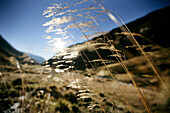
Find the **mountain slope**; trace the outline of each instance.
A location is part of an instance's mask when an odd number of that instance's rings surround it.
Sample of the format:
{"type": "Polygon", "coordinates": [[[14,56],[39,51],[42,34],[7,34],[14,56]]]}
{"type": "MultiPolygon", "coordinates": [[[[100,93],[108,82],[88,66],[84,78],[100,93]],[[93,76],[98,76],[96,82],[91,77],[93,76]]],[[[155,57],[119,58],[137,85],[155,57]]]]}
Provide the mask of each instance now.
{"type": "Polygon", "coordinates": [[[46,60],[44,58],[30,53],[25,53],[33,59],[40,64],[44,62],[46,60]]]}
{"type": "MultiPolygon", "coordinates": [[[[56,65],[61,68],[68,67],[69,63],[68,65],[66,65],[66,61],[71,60],[74,62],[74,66],[78,69],[84,69],[87,67],[91,67],[89,62],[96,63],[94,64],[99,63],[100,66],[101,62],[100,58],[97,54],[93,47],[95,47],[101,56],[105,61],[110,60],[109,56],[113,55],[111,58],[116,59],[112,57],[116,54],[111,53],[110,49],[113,48],[110,42],[113,44],[117,51],[120,51],[120,54],[125,54],[126,58],[126,59],[130,59],[134,57],[139,56],[140,54],[139,48],[133,45],[129,40],[129,34],[127,38],[127,33],[122,33],[122,32],[119,28],[115,28],[117,29],[114,29],[108,33],[107,34],[96,37],[95,37],[91,40],[83,43],[70,46],[67,50],[56,54],[57,55],[50,59],[45,63],[43,64],[49,64],[53,67],[56,67],[56,65]],[[106,36],[110,39],[105,39],[104,43],[103,40],[106,36]],[[63,62],[63,64],[61,63],[56,63],[58,62],[63,62]],[[87,64],[86,66],[84,63],[85,61],[87,64]]],[[[170,45],[168,41],[167,40],[168,33],[168,29],[164,27],[169,24],[167,23],[170,19],[170,16],[168,16],[170,11],[170,7],[166,7],[166,8],[159,10],[153,12],[133,22],[131,22],[127,25],[133,34],[134,33],[136,34],[134,35],[136,39],[142,47],[145,52],[158,50],[162,47],[170,47],[170,45]]]]}
{"type": "Polygon", "coordinates": [[[15,49],[9,44],[8,43],[7,41],[2,38],[2,36],[0,36],[0,51],[2,56],[2,54],[8,57],[11,56],[18,57],[22,55],[22,52],[20,52],[15,49]]]}
{"type": "Polygon", "coordinates": [[[11,61],[15,60],[14,59],[19,61],[19,63],[24,64],[24,63],[33,64],[39,64],[27,55],[17,50],[10,45],[7,41],[2,38],[2,36],[0,36],[0,64],[9,64],[10,66],[11,62],[11,61]]]}
{"type": "MultiPolygon", "coordinates": [[[[170,47],[170,45],[167,41],[168,31],[169,31],[167,27],[169,26],[169,22],[170,18],[169,14],[170,10],[170,6],[168,7],[166,7],[166,8],[155,11],[145,16],[144,17],[137,20],[128,24],[127,25],[131,31],[132,32],[139,33],[141,34],[146,38],[163,47],[170,47]]],[[[114,32],[114,31],[115,30],[111,31],[114,32]]]]}
{"type": "MultiPolygon", "coordinates": [[[[169,34],[167,33],[169,32],[167,28],[167,26],[169,26],[168,21],[170,20],[170,16],[168,16],[170,11],[170,6],[150,13],[147,15],[141,18],[127,24],[127,26],[130,30],[132,33],[136,33],[134,35],[136,40],[138,41],[140,45],[147,45],[152,44],[150,45],[155,45],[163,47],[170,47],[170,45],[168,41],[167,40],[169,34]]],[[[139,53],[136,49],[138,48],[130,46],[132,45],[129,39],[131,36],[122,32],[119,28],[115,28],[117,29],[114,29],[105,35],[113,42],[113,43],[116,48],[121,50],[125,52],[127,56],[127,58],[131,58],[137,55],[139,55],[139,53]]],[[[104,39],[104,35],[101,35],[101,36],[93,38],[92,40],[95,40],[104,39]]],[[[147,47],[146,49],[148,49],[147,47]]]]}

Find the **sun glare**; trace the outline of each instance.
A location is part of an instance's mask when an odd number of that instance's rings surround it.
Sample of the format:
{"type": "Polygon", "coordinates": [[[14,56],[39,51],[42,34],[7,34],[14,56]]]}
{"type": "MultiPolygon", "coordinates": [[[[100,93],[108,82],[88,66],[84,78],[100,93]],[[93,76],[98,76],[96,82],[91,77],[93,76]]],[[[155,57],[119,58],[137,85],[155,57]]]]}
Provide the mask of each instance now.
{"type": "Polygon", "coordinates": [[[49,42],[49,45],[52,46],[52,52],[61,51],[63,51],[64,50],[67,43],[61,39],[59,38],[55,38],[49,42]]]}

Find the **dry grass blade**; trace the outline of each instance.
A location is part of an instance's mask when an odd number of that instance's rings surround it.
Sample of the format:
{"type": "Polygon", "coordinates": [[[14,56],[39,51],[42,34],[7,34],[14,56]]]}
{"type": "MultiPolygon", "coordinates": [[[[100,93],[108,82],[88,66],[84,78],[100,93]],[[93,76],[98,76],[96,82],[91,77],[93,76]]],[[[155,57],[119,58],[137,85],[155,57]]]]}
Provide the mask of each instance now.
{"type": "MultiPolygon", "coordinates": [[[[147,61],[147,63],[148,61],[150,65],[156,75],[161,82],[163,86],[167,91],[168,93],[168,88],[166,86],[164,82],[161,78],[159,74],[153,64],[154,63],[151,63],[150,59],[149,59],[143,50],[140,45],[137,41],[134,36],[126,25],[123,21],[121,17],[116,13],[121,20],[123,24],[127,30],[127,32],[129,32],[136,45],[138,46],[141,52],[144,56],[147,61]]],[[[132,43],[133,43],[133,42],[132,41],[132,43]]]]}
{"type": "MultiPolygon", "coordinates": [[[[98,52],[94,46],[92,46],[95,51],[99,57],[102,61],[105,67],[108,71],[112,78],[115,80],[115,78],[108,67],[105,63],[101,56],[98,52]]],[[[73,19],[73,23],[74,22],[78,29],[80,29],[80,30],[86,38],[89,42],[89,39],[88,38],[78,25],[77,23],[76,25],[76,23],[73,19]]],[[[129,107],[130,111],[133,113],[133,109],[132,111],[131,107],[129,107]]],[[[127,100],[125,98],[125,100],[129,106],[130,106],[127,100]]],[[[131,81],[135,83],[135,81],[133,80],[131,81]]],[[[126,67],[125,70],[126,71],[127,71],[126,67]]],[[[135,86],[136,87],[137,87],[136,83],[135,86]]],[[[129,74],[128,71],[127,74],[129,74]]],[[[126,97],[124,96],[123,96],[124,98],[126,97]]],[[[139,89],[138,91],[140,91],[139,89]]],[[[117,54],[118,54],[118,53],[117,52],[117,54]]],[[[123,60],[122,61],[123,63],[123,60]]],[[[130,76],[131,76],[131,75],[130,74],[130,76]]],[[[131,77],[131,79],[132,79],[132,78],[131,77]]],[[[122,95],[122,92],[121,93],[122,95]]],[[[144,101],[143,100],[143,102],[144,102],[144,101]]]]}
{"type": "MultiPolygon", "coordinates": [[[[158,63],[153,64],[152,60],[160,59],[153,56],[155,53],[160,51],[161,47],[155,46],[155,44],[140,34],[132,33],[117,13],[113,14],[100,4],[100,0],[79,0],[73,3],[57,4],[53,6],[48,8],[48,10],[44,12],[44,15],[53,19],[43,25],[49,27],[46,32],[49,33],[53,33],[58,36],[55,39],[51,36],[46,37],[46,39],[50,39],[49,44],[54,45],[56,39],[57,40],[60,39],[64,42],[68,41],[71,46],[60,52],[66,54],[71,54],[59,57],[58,61],[63,60],[70,60],[75,61],[75,66],[68,66],[76,68],[73,70],[67,69],[63,69],[64,74],[60,74],[64,76],[66,71],[66,74],[72,72],[76,74],[79,73],[85,77],[88,83],[77,81],[76,80],[80,78],[74,78],[77,86],[77,90],[79,90],[78,88],[84,85],[83,89],[84,88],[88,88],[97,92],[106,92],[103,94],[107,94],[109,103],[111,99],[115,100],[108,104],[110,107],[106,107],[99,98],[96,98],[98,110],[106,113],[108,109],[114,108],[116,113],[120,111],[119,107],[123,105],[123,111],[134,112],[138,111],[140,107],[144,111],[151,112],[149,104],[153,105],[154,102],[148,103],[148,101],[152,99],[156,101],[154,97],[151,97],[151,94],[158,95],[156,91],[152,92],[151,93],[149,88],[158,87],[160,82],[166,90],[167,89],[165,85],[166,81],[161,80],[166,76],[161,78],[155,66],[158,63]],[[109,19],[115,23],[120,29],[116,29],[109,32],[108,33],[103,30],[99,22],[109,22],[109,19]],[[148,74],[153,76],[153,71],[157,76],[149,78],[143,76],[143,74],[148,74]],[[111,84],[115,85],[116,91],[107,91],[112,89],[111,84]],[[138,40],[144,45],[140,45],[136,40],[139,36],[143,38],[138,40]],[[135,94],[135,98],[139,100],[140,103],[134,103],[138,102],[130,96],[135,94]],[[133,88],[128,91],[124,90],[124,84],[126,87],[133,88]],[[88,42],[80,43],[80,39],[84,41],[84,38],[88,42]],[[146,56],[152,54],[149,54],[150,51],[154,51],[153,52],[152,56],[146,56]],[[145,45],[145,43],[150,43],[150,42],[154,45],[145,45]],[[142,90],[141,92],[141,87],[145,87],[145,92],[142,90]],[[89,86],[94,83],[97,83],[92,87],[88,87],[89,86]],[[125,95],[126,91],[130,93],[130,95],[125,95]],[[70,42],[74,38],[73,44],[70,44],[70,42]],[[149,51],[147,55],[143,50],[149,51]],[[142,61],[135,61],[139,58],[142,61]],[[72,36],[69,32],[74,34],[75,36],[72,36]],[[128,56],[122,58],[125,54],[128,56]],[[135,39],[134,35],[138,37],[136,39],[135,39]],[[78,41],[74,40],[78,37],[78,41]],[[98,90],[102,87],[102,91],[98,90]],[[143,43],[143,39],[146,39],[143,43]],[[131,65],[130,62],[134,62],[131,65]],[[147,65],[147,68],[143,67],[147,65]],[[118,101],[121,102],[119,105],[118,101]],[[101,84],[104,82],[106,84],[101,84]],[[151,57],[152,59],[148,59],[151,57]],[[109,96],[112,95],[113,97],[109,96]]],[[[77,105],[81,108],[84,108],[87,103],[81,102],[77,105]]],[[[86,109],[82,112],[89,112],[92,107],[89,109],[86,109]]],[[[147,29],[141,28],[140,32],[145,33],[143,32],[147,29]]],[[[53,62],[57,64],[56,68],[60,68],[57,62],[53,62]]],[[[83,77],[81,80],[85,80],[83,77]]],[[[69,82],[69,77],[67,79],[69,82]]],[[[44,106],[42,104],[41,108],[44,106]]]]}
{"type": "MultiPolygon", "coordinates": [[[[142,101],[148,112],[150,113],[150,111],[146,102],[144,98],[144,97],[136,84],[136,83],[131,74],[128,70],[126,66],[124,64],[124,67],[129,77],[132,81],[135,86],[136,87],[142,101]]],[[[116,16],[114,16],[100,4],[98,3],[94,0],[93,0],[95,3],[99,5],[102,10],[106,11],[107,15],[119,26],[122,31],[126,31],[126,30],[121,24],[115,17],[116,16]]],[[[136,40],[134,40],[130,39],[130,40],[133,44],[135,42],[136,44],[136,40]]],[[[138,42],[137,44],[139,45],[138,42]]]]}

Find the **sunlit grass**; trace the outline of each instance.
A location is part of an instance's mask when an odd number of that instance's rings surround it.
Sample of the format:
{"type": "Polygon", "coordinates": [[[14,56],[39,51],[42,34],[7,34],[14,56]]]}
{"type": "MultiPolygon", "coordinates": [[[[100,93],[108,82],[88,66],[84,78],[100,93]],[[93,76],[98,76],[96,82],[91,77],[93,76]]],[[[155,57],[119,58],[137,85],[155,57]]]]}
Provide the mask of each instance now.
{"type": "MultiPolygon", "coordinates": [[[[2,86],[5,90],[1,95],[7,95],[8,99],[7,103],[8,105],[20,104],[13,110],[17,112],[38,112],[42,113],[69,112],[101,112],[108,113],[113,112],[117,113],[122,112],[146,112],[150,113],[154,109],[158,109],[157,106],[160,100],[165,100],[166,102],[169,97],[165,92],[167,91],[164,88],[168,89],[167,80],[166,81],[167,76],[162,79],[158,73],[157,67],[152,63],[156,60],[163,59],[165,56],[159,56],[159,52],[152,53],[156,56],[150,56],[143,50],[142,45],[140,45],[134,37],[137,36],[144,38],[141,34],[131,32],[117,13],[112,14],[110,11],[103,7],[100,1],[92,0],[84,0],[72,3],[67,3],[53,4],[46,9],[43,13],[44,17],[52,19],[42,25],[44,26],[48,26],[46,33],[48,33],[47,39],[51,49],[57,53],[53,58],[52,64],[48,61],[44,62],[44,66],[28,66],[20,64],[16,59],[11,59],[12,64],[15,69],[14,73],[6,71],[12,69],[12,67],[5,67],[3,71],[0,73],[2,86]],[[120,43],[119,40],[113,40],[114,38],[105,31],[101,26],[101,22],[109,21],[117,24],[117,25],[121,30],[121,32],[115,32],[114,35],[122,35],[131,42],[131,45],[127,46],[127,48],[136,48],[141,51],[141,55],[131,58],[126,61],[126,55],[123,51],[118,49],[116,45],[120,43]],[[115,58],[115,62],[107,63],[110,60],[106,60],[98,49],[103,47],[109,50],[115,58]],[[74,60],[79,57],[82,61],[85,69],[80,70],[76,68],[74,60]],[[94,51],[98,59],[94,61],[88,56],[91,51],[94,51]],[[84,38],[85,42],[79,45],[77,44],[80,38],[84,38]],[[99,37],[100,35],[104,37],[99,41],[92,38],[99,37]],[[167,97],[158,98],[159,95],[167,95],[167,97]],[[64,65],[66,60],[69,65],[64,65]],[[78,32],[75,34],[71,33],[74,31],[78,32]],[[60,67],[63,71],[58,71],[60,67]],[[72,45],[72,46],[67,48],[65,47],[72,45]],[[100,62],[103,65],[99,65],[100,62]],[[15,77],[11,76],[15,75],[15,77]]],[[[160,108],[164,105],[166,105],[165,101],[160,108]]],[[[5,108],[3,110],[5,111],[10,110],[5,108]]],[[[3,99],[7,99],[5,96],[3,99]]]]}
{"type": "MultiPolygon", "coordinates": [[[[94,1],[97,5],[99,5],[102,10],[105,11],[106,11],[106,12],[111,19],[119,26],[120,26],[123,31],[125,31],[125,28],[123,27],[121,27],[121,25],[119,21],[108,11],[100,4],[98,2],[94,1]]],[[[142,101],[146,107],[149,113],[149,110],[147,106],[145,101],[143,100],[145,100],[143,96],[142,95],[142,94],[138,88],[132,76],[128,70],[125,65],[122,65],[123,67],[131,79],[133,83],[137,89],[141,97],[142,101]]],[[[80,24],[82,23],[78,24],[76,23],[75,20],[72,19],[72,21],[82,33],[87,40],[90,41],[89,39],[86,35],[81,28],[82,25],[80,24]]],[[[114,80],[114,76],[113,75],[105,63],[100,55],[96,49],[96,48],[93,47],[93,48],[96,52],[97,54],[100,58],[104,64],[108,71],[114,80]]],[[[89,7],[87,8],[83,8],[86,9],[95,9],[97,8],[89,7]]],[[[119,57],[121,62],[121,64],[123,64],[123,62],[122,58],[119,57]]],[[[86,26],[89,27],[89,25],[86,26]]],[[[130,111],[132,111],[131,108],[130,111]]],[[[99,26],[98,23],[97,25],[99,26]]],[[[69,8],[69,5],[68,6],[69,8]]],[[[61,22],[62,24],[62,21],[61,22]]]]}

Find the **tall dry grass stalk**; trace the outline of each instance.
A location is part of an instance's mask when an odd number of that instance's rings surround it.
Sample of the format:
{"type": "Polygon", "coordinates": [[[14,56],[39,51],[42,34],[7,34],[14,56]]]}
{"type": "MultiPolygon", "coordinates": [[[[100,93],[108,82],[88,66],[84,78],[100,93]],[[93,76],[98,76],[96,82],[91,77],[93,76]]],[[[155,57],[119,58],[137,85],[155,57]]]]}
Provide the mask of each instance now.
{"type": "MultiPolygon", "coordinates": [[[[110,70],[107,66],[102,58],[94,46],[91,45],[101,59],[107,70],[108,70],[112,77],[114,81],[116,81],[116,84],[117,82],[113,75],[110,70]]],[[[130,111],[133,113],[133,111],[129,103],[126,98],[126,97],[120,88],[119,92],[122,96],[123,94],[123,97],[128,106],[130,111]]],[[[90,64],[94,72],[96,73],[96,71],[93,65],[93,63],[92,65],[88,57],[84,51],[82,51],[86,58],[90,64]]],[[[86,38],[89,42],[90,41],[86,35],[85,34],[83,30],[81,30],[81,29],[78,25],[77,23],[76,25],[76,23],[73,19],[73,23],[74,22],[78,29],[80,29],[80,30],[86,38]]],[[[95,20],[96,19],[93,19],[96,24],[99,28],[99,29],[103,31],[101,27],[99,25],[95,20]]],[[[115,48],[113,49],[115,50],[111,51],[114,55],[113,51],[115,51],[116,51],[116,54],[120,57],[118,58],[122,59],[118,53],[117,54],[117,50],[115,48]]],[[[87,69],[88,69],[87,65],[82,55],[81,56],[81,57],[87,69]]],[[[109,38],[105,35],[104,35],[107,40],[109,40],[109,38]]],[[[117,57],[115,58],[119,61],[118,62],[122,64],[117,57]]],[[[108,91],[104,88],[105,93],[106,92],[108,91]]],[[[101,105],[100,103],[101,108],[103,109],[101,110],[104,110],[102,106],[101,105]]],[[[105,43],[105,40],[103,40],[103,43],[105,43]]],[[[109,44],[113,46],[113,44],[111,43],[109,44]]],[[[97,85],[96,87],[94,83],[94,85],[97,89],[97,85]]],[[[115,107],[113,103],[111,104],[115,107]]],[[[124,68],[123,65],[122,67],[124,68]]],[[[102,85],[104,87],[103,85],[103,82],[102,85]]],[[[74,39],[75,41],[75,38],[74,39]]]]}
{"type": "MultiPolygon", "coordinates": [[[[147,56],[145,52],[144,52],[142,48],[138,42],[135,38],[133,34],[132,32],[131,34],[131,32],[124,22],[121,17],[116,13],[116,15],[118,15],[118,16],[125,27],[127,31],[131,36],[132,40],[133,39],[135,43],[134,46],[136,44],[139,48],[139,49],[144,56],[147,61],[150,65],[156,75],[161,82],[163,86],[167,91],[168,93],[168,88],[166,86],[164,82],[161,78],[158,72],[153,64],[147,56]]],[[[132,43],[133,43],[133,42],[132,41],[132,43]]]]}
{"type": "MultiPolygon", "coordinates": [[[[141,99],[145,106],[148,112],[150,112],[150,111],[144,97],[141,92],[137,85],[136,84],[135,80],[133,79],[132,75],[129,71],[125,64],[123,62],[122,58],[119,57],[121,61],[121,63],[123,66],[123,67],[127,73],[129,77],[132,81],[135,87],[136,87],[139,94],[141,98],[141,99]]],[[[102,10],[106,11],[106,12],[111,19],[117,24],[119,25],[120,23],[112,14],[99,4],[98,4],[101,8],[102,10]]],[[[112,77],[114,79],[115,79],[113,75],[105,63],[101,56],[98,52],[94,46],[93,48],[102,61],[109,73],[112,77]]],[[[79,30],[81,31],[88,41],[91,41],[89,39],[77,23],[73,20],[73,21],[79,30]]],[[[120,29],[125,30],[123,28],[120,29]]],[[[95,3],[97,3],[96,1],[95,3]]],[[[117,54],[118,56],[118,53],[117,54]]]]}
{"type": "MultiPolygon", "coordinates": [[[[113,79],[114,80],[116,81],[117,84],[117,82],[115,78],[111,72],[109,68],[106,64],[101,56],[97,50],[94,46],[92,46],[95,51],[99,57],[102,61],[102,62],[109,73],[110,75],[113,79]]],[[[88,38],[78,25],[79,24],[77,24],[74,22],[79,30],[81,31],[88,41],[90,41],[88,38]]],[[[126,103],[129,105],[129,109],[132,113],[133,112],[128,102],[125,97],[125,96],[122,97],[125,98],[126,103]]],[[[125,68],[125,72],[126,71],[129,76],[130,74],[128,73],[130,73],[123,65],[123,68],[125,68]]],[[[137,86],[133,78],[131,77],[133,83],[135,83],[135,87],[137,87],[137,86]]],[[[122,92],[120,88],[119,90],[122,95],[124,95],[122,92]]],[[[120,59],[122,59],[118,54],[117,52],[117,56],[118,55],[120,59]]],[[[118,61],[119,61],[119,60],[118,59],[118,61]]],[[[123,63],[123,60],[122,61],[123,63]]],[[[138,91],[139,91],[139,90],[138,89],[138,91]]]]}
{"type": "MultiPolygon", "coordinates": [[[[96,20],[97,19],[102,15],[105,13],[118,27],[122,30],[123,34],[127,35],[127,37],[133,45],[137,45],[139,49],[144,56],[146,60],[150,65],[157,77],[161,82],[167,90],[166,86],[158,73],[156,69],[149,59],[146,54],[143,50],[141,46],[137,41],[133,35],[137,35],[143,37],[139,34],[135,34],[131,32],[119,15],[115,12],[116,16],[118,16],[118,19],[109,11],[99,3],[101,1],[92,0],[93,4],[88,7],[77,9],[76,9],[78,5],[82,4],[89,1],[90,0],[84,0],[82,1],[77,2],[73,3],[57,4],[52,5],[54,6],[48,7],[48,10],[45,10],[43,16],[44,14],[47,18],[52,17],[52,20],[44,24],[44,26],[49,26],[49,27],[46,32],[49,33],[54,32],[54,33],[59,35],[65,39],[61,39],[65,41],[70,39],[69,35],[66,38],[66,35],[69,31],[73,29],[75,30],[77,28],[83,35],[83,37],[85,37],[87,41],[90,41],[90,37],[99,33],[100,32],[95,32],[91,34],[88,33],[92,30],[90,29],[95,29],[98,27],[101,32],[105,33],[96,20]],[[91,10],[97,10],[99,9],[101,10],[97,12],[103,12],[99,14],[94,16],[95,15],[91,16],[89,15],[92,14],[91,10]],[[82,20],[81,16],[85,16],[85,20],[82,20]],[[85,15],[80,12],[88,12],[85,15]],[[94,22],[97,26],[97,27],[93,25],[94,22]],[[95,6],[100,6],[98,7],[93,7],[95,6]],[[61,18],[56,18],[56,17],[60,17],[61,18]],[[75,7],[75,9],[71,8],[75,7]],[[80,20],[78,19],[81,18],[80,20]],[[85,33],[87,32],[88,34],[85,33]]],[[[141,100],[143,103],[148,113],[150,113],[150,110],[146,101],[146,98],[137,85],[131,73],[125,64],[123,60],[115,48],[113,48],[111,52],[115,51],[118,56],[117,60],[125,71],[129,77],[136,88],[141,100]]],[[[97,50],[93,45],[91,45],[92,47],[103,63],[110,76],[117,82],[113,74],[110,70],[97,50]]],[[[120,93],[122,94],[124,99],[128,105],[131,112],[133,112],[133,111],[122,90],[120,88],[120,93]]],[[[114,47],[113,43],[112,44],[107,35],[103,34],[104,37],[103,42],[105,43],[106,40],[108,40],[109,44],[114,47]]],[[[87,60],[90,61],[87,55],[84,51],[82,51],[87,60]]],[[[88,67],[82,55],[81,57],[86,67],[88,67]]],[[[109,19],[107,18],[105,19],[100,19],[101,21],[105,21],[109,19]]],[[[94,66],[90,63],[90,64],[93,70],[95,70],[94,66]]]]}

